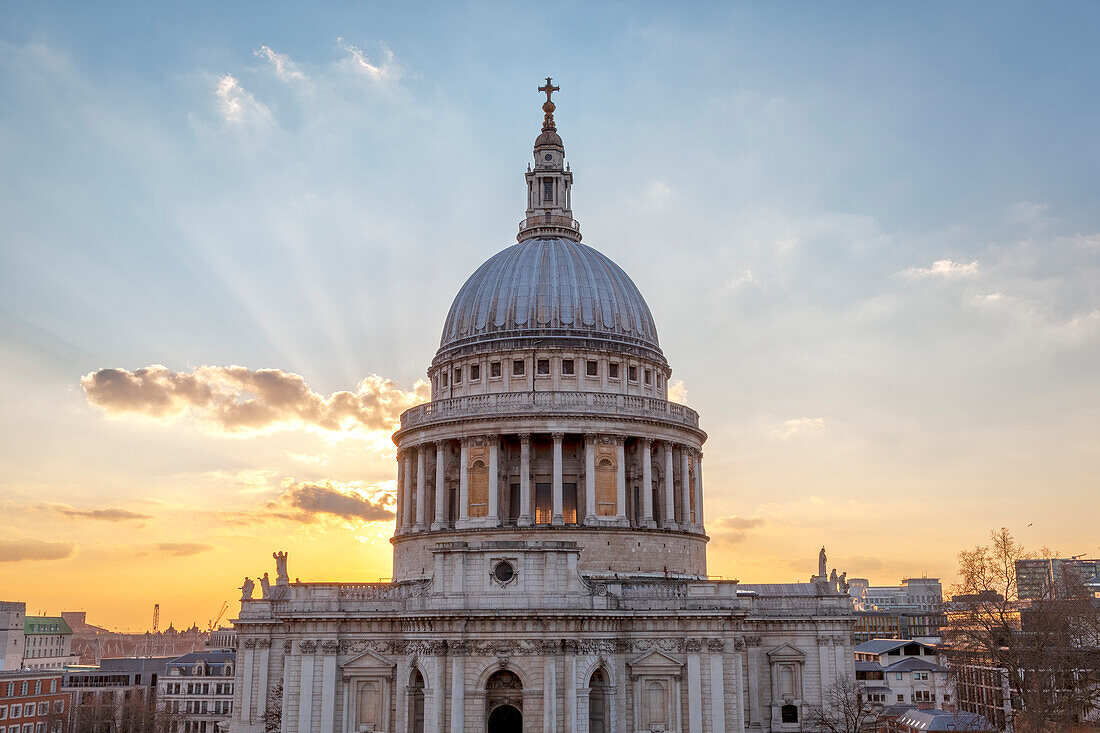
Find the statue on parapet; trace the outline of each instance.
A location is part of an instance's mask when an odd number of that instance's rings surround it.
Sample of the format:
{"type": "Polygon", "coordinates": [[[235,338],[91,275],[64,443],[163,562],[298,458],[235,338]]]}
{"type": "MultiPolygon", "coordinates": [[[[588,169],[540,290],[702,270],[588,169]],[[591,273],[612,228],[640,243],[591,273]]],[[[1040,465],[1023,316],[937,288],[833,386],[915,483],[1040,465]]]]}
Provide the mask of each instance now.
{"type": "Polygon", "coordinates": [[[823,579],[824,579],[828,576],[826,548],[823,546],[820,551],[818,562],[818,576],[823,579]]]}
{"type": "Polygon", "coordinates": [[[287,553],[282,551],[272,553],[275,560],[277,573],[276,582],[277,585],[288,585],[290,581],[287,571],[287,553]]]}
{"type": "Polygon", "coordinates": [[[270,598],[271,592],[269,577],[267,571],[260,579],[261,590],[262,592],[261,596],[264,600],[270,598]]]}
{"type": "Polygon", "coordinates": [[[252,598],[255,584],[253,580],[246,576],[240,589],[242,592],[241,600],[251,600],[252,598]]]}

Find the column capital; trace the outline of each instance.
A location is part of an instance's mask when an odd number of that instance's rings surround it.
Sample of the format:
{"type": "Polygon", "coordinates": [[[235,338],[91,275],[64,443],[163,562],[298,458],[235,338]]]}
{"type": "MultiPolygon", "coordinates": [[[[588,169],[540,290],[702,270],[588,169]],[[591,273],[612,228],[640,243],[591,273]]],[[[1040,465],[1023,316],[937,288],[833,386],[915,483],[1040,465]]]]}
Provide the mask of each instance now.
{"type": "Polygon", "coordinates": [[[617,446],[620,445],[625,445],[625,442],[628,436],[617,435],[610,436],[614,442],[617,446]]]}
{"type": "Polygon", "coordinates": [[[434,445],[437,450],[442,450],[445,448],[448,441],[446,440],[434,440],[434,445]]]}
{"type": "Polygon", "coordinates": [[[518,433],[521,444],[529,444],[531,439],[531,433],[527,432],[518,433]]]}
{"type": "Polygon", "coordinates": [[[552,432],[552,437],[553,441],[557,443],[562,441],[564,438],[564,432],[552,432]]]}
{"type": "Polygon", "coordinates": [[[653,444],[654,440],[653,438],[643,436],[638,438],[638,439],[643,445],[650,446],[653,444]]]}

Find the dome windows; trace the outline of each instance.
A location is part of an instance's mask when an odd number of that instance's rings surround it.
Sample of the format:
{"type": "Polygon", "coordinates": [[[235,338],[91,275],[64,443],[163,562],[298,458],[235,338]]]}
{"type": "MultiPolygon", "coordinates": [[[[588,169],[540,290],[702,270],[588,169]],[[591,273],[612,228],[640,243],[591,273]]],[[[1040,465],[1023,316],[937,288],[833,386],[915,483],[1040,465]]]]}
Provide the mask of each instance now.
{"type": "Polygon", "coordinates": [[[537,376],[550,376],[550,359],[537,359],[536,372],[537,376]]]}
{"type": "Polygon", "coordinates": [[[561,365],[561,371],[562,375],[567,376],[572,376],[575,374],[574,367],[574,359],[563,359],[561,365]]]}
{"type": "Polygon", "coordinates": [[[476,381],[480,380],[480,365],[476,364],[470,366],[470,381],[476,381]]]}
{"type": "Polygon", "coordinates": [[[619,372],[619,368],[620,366],[618,362],[610,362],[608,366],[608,378],[616,380],[620,379],[619,372]]]}
{"type": "Polygon", "coordinates": [[[502,374],[502,367],[500,361],[495,361],[490,363],[490,378],[501,378],[502,374]]]}
{"type": "Polygon", "coordinates": [[[599,377],[598,361],[590,359],[586,361],[586,376],[591,377],[599,377]]]}

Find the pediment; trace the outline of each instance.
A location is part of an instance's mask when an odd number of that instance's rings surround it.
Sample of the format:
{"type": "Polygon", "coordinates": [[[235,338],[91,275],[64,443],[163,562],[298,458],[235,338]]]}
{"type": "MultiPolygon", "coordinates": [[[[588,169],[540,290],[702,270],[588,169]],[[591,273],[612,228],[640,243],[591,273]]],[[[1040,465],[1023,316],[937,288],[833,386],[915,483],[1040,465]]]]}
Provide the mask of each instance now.
{"type": "Polygon", "coordinates": [[[341,669],[345,675],[353,674],[374,673],[390,674],[397,667],[395,662],[370,651],[366,651],[342,664],[341,669]]]}
{"type": "Polygon", "coordinates": [[[658,650],[654,649],[633,659],[628,661],[628,665],[635,669],[660,668],[674,667],[679,668],[683,666],[683,663],[668,655],[658,650]]]}
{"type": "Polygon", "coordinates": [[[801,650],[788,643],[784,643],[774,648],[767,652],[767,656],[773,660],[795,660],[804,661],[807,655],[801,650]]]}

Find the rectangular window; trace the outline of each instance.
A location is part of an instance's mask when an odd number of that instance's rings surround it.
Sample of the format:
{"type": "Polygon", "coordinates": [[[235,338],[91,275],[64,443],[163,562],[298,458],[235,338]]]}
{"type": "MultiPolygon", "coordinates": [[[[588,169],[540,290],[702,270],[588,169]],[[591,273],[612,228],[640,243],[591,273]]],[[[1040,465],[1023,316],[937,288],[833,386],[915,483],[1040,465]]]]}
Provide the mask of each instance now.
{"type": "Polygon", "coordinates": [[[553,180],[548,178],[543,180],[543,202],[553,202],[553,180]]]}
{"type": "Polygon", "coordinates": [[[470,381],[478,381],[480,378],[480,365],[471,365],[470,370],[470,381]]]}
{"type": "Polygon", "coordinates": [[[490,363],[490,378],[498,378],[502,376],[502,371],[501,362],[498,361],[490,363]]]}
{"type": "Polygon", "coordinates": [[[537,375],[550,375],[550,364],[549,359],[538,359],[537,362],[537,375]]]}
{"type": "Polygon", "coordinates": [[[644,373],[645,375],[645,384],[650,385],[652,381],[652,373],[650,369],[646,369],[644,373]]]}
{"type": "Polygon", "coordinates": [[[457,366],[454,370],[454,383],[459,385],[462,381],[462,368],[457,366]]]}
{"type": "Polygon", "coordinates": [[[536,483],[535,488],[535,522],[538,524],[549,524],[551,521],[552,484],[548,483],[536,483]]]}
{"type": "Polygon", "coordinates": [[[594,377],[598,376],[598,362],[594,360],[587,360],[586,367],[586,375],[590,377],[594,377]]]}
{"type": "Polygon", "coordinates": [[[574,361],[571,359],[566,359],[562,361],[562,374],[565,375],[570,376],[574,374],[574,361]]]}
{"type": "Polygon", "coordinates": [[[609,379],[619,379],[619,364],[616,362],[610,362],[608,368],[608,375],[609,379]]]}
{"type": "Polygon", "coordinates": [[[903,678],[903,673],[899,672],[895,673],[895,679],[898,680],[902,680],[903,678]]]}
{"type": "Polygon", "coordinates": [[[632,365],[628,369],[628,375],[629,381],[633,382],[637,382],[637,367],[632,365]]]}
{"type": "Polygon", "coordinates": [[[446,372],[445,371],[442,375],[442,385],[445,389],[448,385],[448,376],[446,372]]]}
{"type": "Polygon", "coordinates": [[[513,360],[513,376],[523,376],[525,373],[525,362],[522,360],[513,360]]]}

